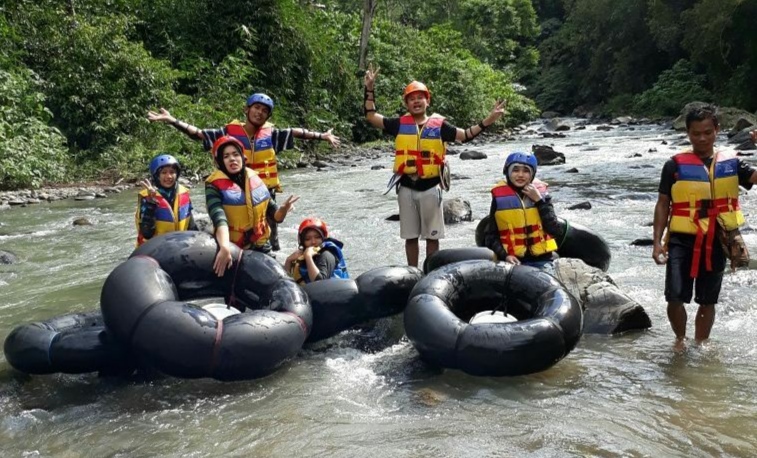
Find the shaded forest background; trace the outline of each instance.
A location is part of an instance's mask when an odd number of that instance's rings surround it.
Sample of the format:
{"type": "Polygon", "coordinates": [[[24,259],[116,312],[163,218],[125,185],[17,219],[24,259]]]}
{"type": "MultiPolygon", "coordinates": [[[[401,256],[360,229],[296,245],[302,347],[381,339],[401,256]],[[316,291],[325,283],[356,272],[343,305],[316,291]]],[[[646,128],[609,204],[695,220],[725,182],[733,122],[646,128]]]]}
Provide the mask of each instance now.
{"type": "MultiPolygon", "coordinates": [[[[190,171],[202,170],[210,164],[198,145],[169,127],[146,122],[147,108],[167,107],[174,115],[201,127],[217,127],[240,115],[247,95],[260,90],[276,100],[275,124],[323,130],[333,127],[340,136],[360,143],[379,138],[380,132],[366,127],[362,118],[362,81],[357,67],[363,0],[75,0],[4,0],[0,13],[0,189],[10,189],[66,181],[143,174],[149,159],[159,151],[177,155],[190,171]]],[[[377,86],[377,105],[383,114],[401,113],[401,90],[412,78],[427,82],[433,94],[432,108],[464,127],[483,118],[498,97],[510,99],[507,122],[514,125],[535,117],[542,111],[601,115],[674,116],[688,101],[699,100],[757,111],[757,0],[378,0],[369,43],[368,60],[382,66],[377,86]]]]}

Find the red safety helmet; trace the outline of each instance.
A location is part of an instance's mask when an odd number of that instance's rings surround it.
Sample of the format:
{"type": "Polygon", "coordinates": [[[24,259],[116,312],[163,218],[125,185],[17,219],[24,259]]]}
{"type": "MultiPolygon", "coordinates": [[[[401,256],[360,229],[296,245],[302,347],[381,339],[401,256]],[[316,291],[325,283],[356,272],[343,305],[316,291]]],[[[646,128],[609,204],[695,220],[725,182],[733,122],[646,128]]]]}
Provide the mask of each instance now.
{"type": "Polygon", "coordinates": [[[298,232],[298,238],[301,244],[302,240],[304,234],[307,229],[316,229],[321,235],[324,239],[328,237],[329,233],[328,228],[325,222],[318,218],[309,217],[303,220],[300,225],[298,232]]]}
{"type": "Polygon", "coordinates": [[[414,92],[423,92],[425,95],[429,103],[431,99],[431,94],[426,85],[418,81],[413,81],[405,87],[403,94],[403,100],[406,100],[407,96],[414,92]]]}
{"type": "Polygon", "coordinates": [[[230,135],[226,135],[219,138],[213,143],[212,150],[213,156],[217,166],[223,170],[223,157],[219,157],[219,153],[222,153],[222,147],[228,144],[233,144],[239,149],[240,155],[241,153],[244,159],[244,145],[238,139],[230,135]]]}

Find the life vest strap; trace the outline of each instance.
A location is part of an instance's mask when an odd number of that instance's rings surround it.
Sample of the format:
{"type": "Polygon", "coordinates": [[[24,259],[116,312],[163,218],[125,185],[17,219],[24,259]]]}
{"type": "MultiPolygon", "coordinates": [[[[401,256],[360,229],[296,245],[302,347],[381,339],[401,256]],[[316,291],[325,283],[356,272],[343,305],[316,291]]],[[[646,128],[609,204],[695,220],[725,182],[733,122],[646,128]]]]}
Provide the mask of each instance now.
{"type": "MultiPolygon", "coordinates": [[[[694,201],[693,207],[700,210],[705,209],[709,210],[714,209],[721,209],[721,211],[727,211],[728,208],[739,209],[739,203],[738,198],[728,197],[722,197],[724,198],[712,199],[703,199],[694,201]]],[[[671,208],[674,212],[678,211],[680,213],[685,210],[686,214],[691,209],[692,205],[690,202],[680,202],[671,204],[671,208]]],[[[677,214],[678,217],[683,215],[677,214]]]]}
{"type": "Polygon", "coordinates": [[[718,213],[710,213],[706,218],[700,218],[698,213],[694,221],[697,226],[697,232],[694,244],[694,248],[690,273],[690,278],[698,278],[699,266],[701,260],[702,248],[704,244],[705,258],[705,265],[706,271],[712,271],[712,252],[715,235],[715,230],[718,223],[716,217],[718,213]],[[708,227],[706,235],[699,222],[704,219],[708,220],[708,227]]]}
{"type": "Polygon", "coordinates": [[[257,163],[252,164],[251,168],[255,170],[260,169],[264,169],[268,167],[277,166],[277,162],[274,158],[273,160],[269,160],[257,163]]]}
{"type": "Polygon", "coordinates": [[[536,232],[540,229],[538,225],[528,225],[530,226],[512,228],[501,230],[499,231],[500,235],[504,235],[508,233],[513,233],[519,235],[530,234],[536,232]]]}
{"type": "Polygon", "coordinates": [[[516,246],[526,246],[526,240],[521,238],[519,239],[513,239],[509,237],[501,237],[500,240],[502,243],[506,243],[507,245],[515,247],[516,246]]]}
{"type": "Polygon", "coordinates": [[[237,260],[236,267],[235,267],[231,285],[230,294],[228,298],[227,307],[234,307],[240,310],[243,310],[236,305],[238,301],[235,294],[235,290],[236,282],[239,270],[240,269],[243,250],[239,250],[239,254],[237,260]]]}
{"type": "Polygon", "coordinates": [[[278,177],[278,173],[275,172],[271,172],[265,171],[263,172],[257,172],[258,176],[262,178],[274,178],[278,177]]]}

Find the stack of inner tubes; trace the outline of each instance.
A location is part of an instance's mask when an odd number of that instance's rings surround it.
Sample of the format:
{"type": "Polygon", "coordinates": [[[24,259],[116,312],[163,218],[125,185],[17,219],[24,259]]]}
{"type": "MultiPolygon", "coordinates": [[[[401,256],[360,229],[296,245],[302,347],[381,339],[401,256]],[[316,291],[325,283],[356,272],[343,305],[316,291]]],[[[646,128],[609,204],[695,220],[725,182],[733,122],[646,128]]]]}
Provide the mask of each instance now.
{"type": "Polygon", "coordinates": [[[582,311],[579,303],[554,277],[535,268],[481,260],[472,260],[453,263],[436,269],[420,281],[412,291],[404,316],[404,325],[408,337],[423,359],[438,366],[461,370],[472,375],[493,376],[508,376],[528,374],[545,370],[564,358],[577,344],[582,334],[582,311]],[[501,311],[517,318],[517,322],[490,324],[469,324],[470,317],[485,310],[501,311]]]}
{"type": "Polygon", "coordinates": [[[101,307],[104,323],[116,339],[129,347],[139,360],[168,375],[183,378],[211,377],[223,381],[259,378],[274,372],[301,349],[312,327],[312,312],[306,295],[275,260],[259,252],[232,249],[233,264],[221,278],[216,275],[212,268],[217,249],[216,241],[206,233],[187,231],[171,233],[152,239],[140,247],[108,276],[102,289],[101,307]],[[246,312],[218,320],[211,313],[187,301],[192,298],[224,296],[229,304],[246,312]]]}
{"type": "Polygon", "coordinates": [[[127,376],[137,367],[155,369],[168,375],[183,378],[213,377],[220,380],[252,379],[270,374],[298,352],[305,342],[316,342],[335,335],[356,325],[401,313],[405,309],[410,292],[423,275],[417,268],[405,266],[380,267],[366,272],[354,279],[329,279],[298,286],[272,257],[232,247],[233,266],[220,278],[211,270],[218,247],[213,237],[203,233],[188,231],[171,233],[152,239],[135,250],[127,261],[117,267],[107,278],[101,293],[101,311],[80,315],[66,315],[43,322],[20,325],[5,340],[5,353],[13,368],[31,374],[99,372],[127,376]],[[231,309],[218,311],[218,303],[209,309],[201,307],[204,299],[222,297],[231,309]]]}

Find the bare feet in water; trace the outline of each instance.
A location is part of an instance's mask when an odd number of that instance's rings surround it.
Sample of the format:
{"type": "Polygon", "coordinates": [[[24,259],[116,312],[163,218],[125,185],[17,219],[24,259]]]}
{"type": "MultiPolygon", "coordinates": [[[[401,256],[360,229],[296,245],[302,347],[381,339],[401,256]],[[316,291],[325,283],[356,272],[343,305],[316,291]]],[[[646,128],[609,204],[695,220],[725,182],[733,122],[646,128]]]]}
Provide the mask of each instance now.
{"type": "Polygon", "coordinates": [[[682,352],[686,350],[686,347],[685,338],[676,338],[676,339],[673,346],[673,350],[678,353],[682,352]]]}

